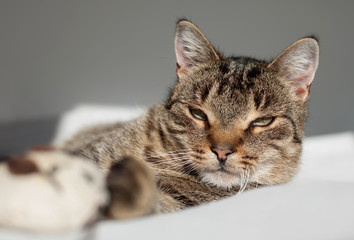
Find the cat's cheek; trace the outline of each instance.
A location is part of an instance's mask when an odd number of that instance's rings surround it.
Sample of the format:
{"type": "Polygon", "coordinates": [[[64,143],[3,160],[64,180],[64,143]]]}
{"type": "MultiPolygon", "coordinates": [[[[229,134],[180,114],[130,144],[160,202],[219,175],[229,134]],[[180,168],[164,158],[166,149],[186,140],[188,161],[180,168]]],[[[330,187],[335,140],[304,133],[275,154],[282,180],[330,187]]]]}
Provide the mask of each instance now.
{"type": "Polygon", "coordinates": [[[296,174],[298,170],[298,167],[296,166],[291,167],[281,163],[277,164],[270,164],[266,166],[261,167],[257,172],[255,175],[256,180],[257,178],[257,183],[264,185],[272,185],[283,184],[289,182],[296,174]]]}
{"type": "Polygon", "coordinates": [[[268,168],[263,166],[260,166],[254,173],[252,177],[251,182],[256,182],[257,184],[264,185],[269,185],[269,177],[268,177],[270,172],[268,168]]]}
{"type": "Polygon", "coordinates": [[[274,123],[270,126],[266,126],[264,127],[260,126],[256,126],[251,128],[251,133],[254,135],[262,135],[273,131],[273,129],[277,128],[278,122],[277,120],[274,120],[274,123]]]}
{"type": "Polygon", "coordinates": [[[203,135],[207,126],[207,123],[205,122],[204,121],[191,119],[193,126],[193,130],[196,134],[201,135],[203,135]]]}

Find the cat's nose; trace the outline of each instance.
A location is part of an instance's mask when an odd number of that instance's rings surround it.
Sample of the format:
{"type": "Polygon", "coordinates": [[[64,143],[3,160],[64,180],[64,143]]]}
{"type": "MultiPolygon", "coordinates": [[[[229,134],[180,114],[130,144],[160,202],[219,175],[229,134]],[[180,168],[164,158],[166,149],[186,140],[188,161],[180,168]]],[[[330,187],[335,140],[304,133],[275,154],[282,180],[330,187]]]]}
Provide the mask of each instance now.
{"type": "Polygon", "coordinates": [[[231,147],[223,148],[212,146],[211,149],[212,152],[217,155],[217,158],[220,163],[220,164],[224,165],[226,163],[227,159],[228,156],[237,151],[231,147]]]}

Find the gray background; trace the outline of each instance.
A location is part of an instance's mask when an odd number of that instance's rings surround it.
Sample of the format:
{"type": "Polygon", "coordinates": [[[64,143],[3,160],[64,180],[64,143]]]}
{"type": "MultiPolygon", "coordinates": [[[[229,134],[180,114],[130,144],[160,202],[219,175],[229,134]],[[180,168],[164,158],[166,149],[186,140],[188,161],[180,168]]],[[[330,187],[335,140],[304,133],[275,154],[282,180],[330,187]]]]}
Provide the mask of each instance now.
{"type": "Polygon", "coordinates": [[[163,100],[167,94],[167,90],[175,80],[175,61],[173,41],[176,20],[181,17],[187,17],[200,27],[209,40],[219,49],[227,55],[244,55],[269,59],[274,57],[294,41],[304,36],[314,34],[319,35],[321,48],[320,63],[312,89],[309,120],[306,131],[306,135],[313,135],[354,130],[354,81],[352,72],[354,67],[354,29],[354,1],[228,1],[224,0],[202,1],[181,0],[167,1],[86,1],[59,0],[55,1],[21,0],[0,0],[0,147],[3,146],[3,152],[10,151],[25,138],[32,142],[47,142],[52,135],[59,115],[80,103],[97,103],[115,105],[150,105],[163,100]]]}

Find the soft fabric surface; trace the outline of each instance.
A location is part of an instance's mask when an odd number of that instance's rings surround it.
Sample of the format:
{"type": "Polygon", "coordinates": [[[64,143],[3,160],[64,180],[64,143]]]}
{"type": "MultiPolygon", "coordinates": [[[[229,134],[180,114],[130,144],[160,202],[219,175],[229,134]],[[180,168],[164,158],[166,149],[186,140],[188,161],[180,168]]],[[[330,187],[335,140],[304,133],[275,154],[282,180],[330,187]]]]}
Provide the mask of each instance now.
{"type": "MultiPolygon", "coordinates": [[[[300,239],[354,239],[354,133],[340,133],[331,135],[313,137],[305,139],[301,170],[297,177],[289,184],[268,187],[252,190],[220,201],[214,202],[175,213],[162,215],[157,215],[129,221],[102,221],[86,231],[67,233],[59,235],[37,235],[5,229],[0,229],[0,239],[95,239],[204,239],[300,239]]],[[[143,110],[94,106],[82,106],[71,111],[63,117],[54,143],[59,143],[75,132],[78,128],[101,122],[111,122],[117,120],[127,120],[140,114],[143,110]]]]}

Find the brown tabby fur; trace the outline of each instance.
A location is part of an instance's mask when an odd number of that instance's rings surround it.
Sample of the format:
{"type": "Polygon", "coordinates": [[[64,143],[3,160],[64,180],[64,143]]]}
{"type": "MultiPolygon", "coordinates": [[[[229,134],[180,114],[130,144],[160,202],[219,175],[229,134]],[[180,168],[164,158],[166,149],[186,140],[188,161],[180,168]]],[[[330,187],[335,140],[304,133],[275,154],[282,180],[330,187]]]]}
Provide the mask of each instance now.
{"type": "Polygon", "coordinates": [[[168,98],[164,103],[153,106],[143,115],[137,119],[126,123],[99,127],[85,130],[61,146],[64,151],[84,156],[96,162],[108,175],[108,186],[112,194],[112,200],[106,215],[115,218],[127,218],[159,212],[170,212],[229,196],[243,190],[265,185],[287,183],[298,172],[302,145],[303,131],[307,114],[306,105],[310,87],[318,62],[318,42],[313,38],[304,38],[294,43],[273,61],[267,62],[245,57],[225,57],[216,51],[197,28],[190,21],[182,20],[177,23],[176,36],[177,75],[178,79],[168,98]],[[254,126],[254,121],[263,117],[271,117],[275,119],[267,126],[254,126]],[[208,119],[200,120],[193,116],[190,109],[200,109],[208,119]],[[227,158],[225,162],[218,161],[217,152],[227,151],[227,158]]]}

